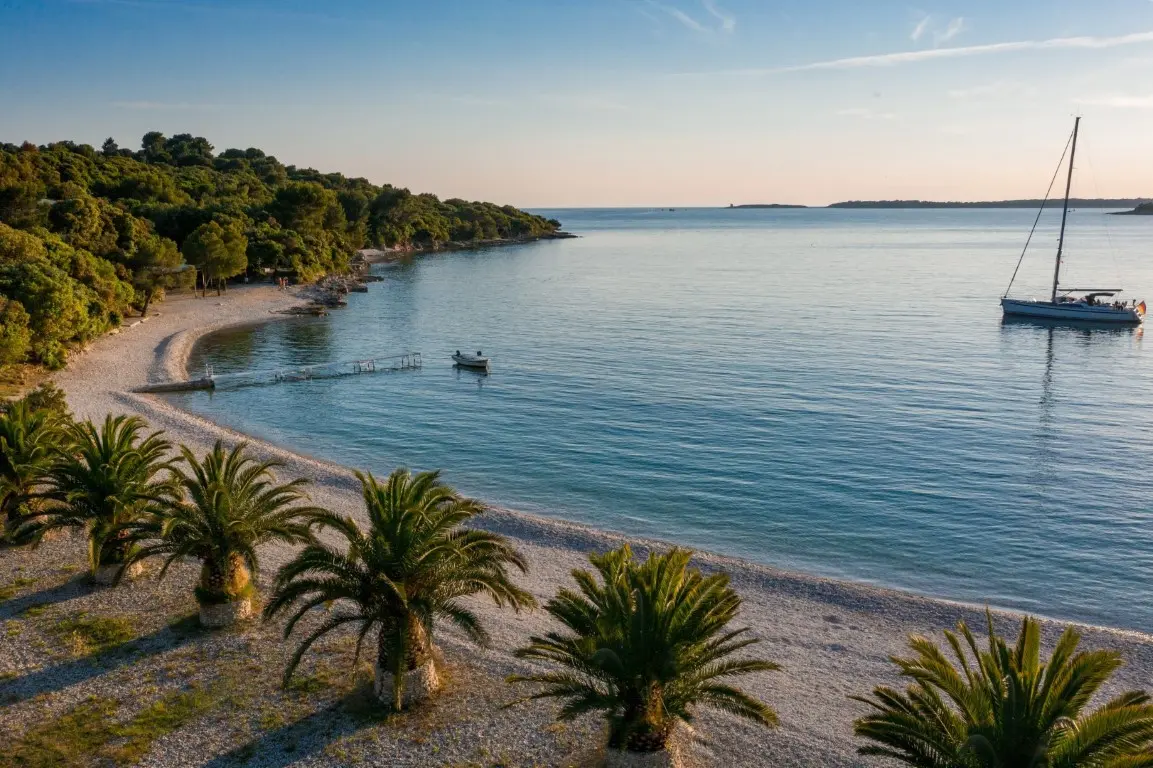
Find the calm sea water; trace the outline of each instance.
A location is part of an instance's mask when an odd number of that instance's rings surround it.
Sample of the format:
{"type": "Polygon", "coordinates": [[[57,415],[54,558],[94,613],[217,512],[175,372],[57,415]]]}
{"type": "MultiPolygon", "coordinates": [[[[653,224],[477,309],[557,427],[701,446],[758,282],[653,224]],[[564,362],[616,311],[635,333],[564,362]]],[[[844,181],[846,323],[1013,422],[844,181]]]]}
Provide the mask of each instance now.
{"type": "MultiPolygon", "coordinates": [[[[1092,330],[1003,323],[997,299],[1012,272],[1035,212],[1022,210],[863,211],[859,210],[548,210],[582,239],[434,256],[378,271],[387,278],[328,318],[291,320],[211,336],[198,348],[193,366],[211,362],[217,372],[358,359],[411,349],[423,352],[423,370],[182,395],[183,406],[260,437],[331,460],[384,474],[397,465],[444,469],[447,481],[492,503],[649,537],[668,539],[791,569],[1092,622],[1153,631],[1153,477],[1148,470],[1153,418],[1153,359],[1139,330],[1092,330]],[[495,362],[488,378],[453,369],[448,356],[455,350],[484,350],[495,362]]],[[[1071,213],[1065,282],[1116,283],[1153,302],[1153,219],[1082,210],[1071,213]]],[[[1047,212],[1017,280],[1021,295],[1047,294],[1059,214],[1047,212]]]]}

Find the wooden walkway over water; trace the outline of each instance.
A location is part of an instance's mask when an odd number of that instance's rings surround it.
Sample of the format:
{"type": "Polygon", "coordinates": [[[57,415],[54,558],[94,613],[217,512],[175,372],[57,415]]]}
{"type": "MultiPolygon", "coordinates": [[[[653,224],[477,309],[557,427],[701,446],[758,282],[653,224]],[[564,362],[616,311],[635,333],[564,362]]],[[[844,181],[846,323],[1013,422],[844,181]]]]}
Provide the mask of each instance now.
{"type": "Polygon", "coordinates": [[[422,368],[422,357],[420,352],[411,351],[387,356],[300,366],[263,369],[248,369],[216,374],[208,366],[203,377],[187,381],[148,385],[138,390],[145,392],[166,392],[255,386],[377,373],[409,371],[422,368]]]}

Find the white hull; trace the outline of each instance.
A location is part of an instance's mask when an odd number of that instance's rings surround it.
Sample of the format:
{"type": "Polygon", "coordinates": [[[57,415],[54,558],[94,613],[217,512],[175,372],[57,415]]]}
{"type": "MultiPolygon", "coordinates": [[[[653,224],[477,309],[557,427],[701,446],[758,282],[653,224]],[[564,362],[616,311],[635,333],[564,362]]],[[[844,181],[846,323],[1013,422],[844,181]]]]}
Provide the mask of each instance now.
{"type": "Polygon", "coordinates": [[[489,364],[488,358],[459,355],[453,355],[452,358],[458,366],[478,370],[488,370],[489,364]]]}
{"type": "Polygon", "coordinates": [[[1093,306],[1077,302],[1055,303],[1043,301],[1032,301],[1002,298],[1001,303],[1005,314],[1018,316],[1086,322],[1120,324],[1141,324],[1142,316],[1133,308],[1117,308],[1107,305],[1093,306]]]}

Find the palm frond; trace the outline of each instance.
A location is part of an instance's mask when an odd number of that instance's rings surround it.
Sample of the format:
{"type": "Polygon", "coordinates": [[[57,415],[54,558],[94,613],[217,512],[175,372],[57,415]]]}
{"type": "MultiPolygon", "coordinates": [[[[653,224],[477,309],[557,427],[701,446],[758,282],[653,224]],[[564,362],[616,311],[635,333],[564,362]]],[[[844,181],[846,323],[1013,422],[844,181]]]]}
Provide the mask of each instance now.
{"type": "Polygon", "coordinates": [[[1092,712],[1085,708],[1122,663],[1119,655],[1110,651],[1077,652],[1080,636],[1072,627],[1065,630],[1046,661],[1041,658],[1041,628],[1037,621],[1025,616],[1012,647],[996,633],[991,612],[985,613],[989,645],[983,651],[964,621],[944,636],[956,659],[950,661],[930,639],[914,635],[908,640],[914,656],[892,660],[912,683],[903,693],[882,686],[870,697],[857,699],[870,705],[874,711],[856,721],[855,732],[866,741],[858,750],[864,755],[882,755],[919,768],[951,766],[1044,766],[1048,768],[1077,768],[1140,765],[1153,749],[1153,706],[1144,692],[1125,693],[1092,712]]]}
{"type": "Polygon", "coordinates": [[[739,675],[777,670],[777,664],[735,654],[758,642],[743,629],[729,628],[740,609],[740,599],[723,573],[706,576],[690,566],[691,552],[677,548],[636,563],[628,546],[588,557],[596,573],[580,570],[573,572],[577,590],[561,590],[544,608],[566,631],[531,637],[529,645],[516,651],[518,657],[544,662],[557,671],[509,678],[510,682],[537,685],[533,698],[560,698],[562,720],[599,710],[610,725],[610,744],[627,744],[632,737],[665,738],[674,721],[691,719],[693,706],[708,706],[743,716],[768,727],[777,721],[770,707],[719,680],[739,675]]]}
{"type": "MultiPolygon", "coordinates": [[[[451,621],[478,644],[486,644],[489,636],[476,615],[459,602],[462,598],[485,594],[497,604],[518,609],[534,606],[533,596],[510,580],[509,569],[525,570],[527,561],[502,536],[462,527],[483,509],[442,483],[437,472],[413,474],[398,468],[383,483],[370,473],[358,473],[368,525],[363,530],[353,519],[321,511],[311,512],[304,521],[309,529],[325,530],[343,542],[336,546],[311,542],[279,570],[265,612],[266,619],[293,609],[285,632],[288,637],[308,612],[324,603],[349,604],[359,618],[358,649],[372,628],[378,628],[378,666],[393,671],[428,655],[436,619],[451,621]]],[[[400,686],[404,675],[397,675],[400,686]]]]}

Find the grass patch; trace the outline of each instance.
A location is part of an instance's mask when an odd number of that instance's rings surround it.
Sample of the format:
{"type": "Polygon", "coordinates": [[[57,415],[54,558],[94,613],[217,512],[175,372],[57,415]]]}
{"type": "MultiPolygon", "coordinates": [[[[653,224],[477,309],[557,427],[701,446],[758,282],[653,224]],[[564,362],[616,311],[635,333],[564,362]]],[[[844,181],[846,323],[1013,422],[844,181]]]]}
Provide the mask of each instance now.
{"type": "Polygon", "coordinates": [[[212,710],[219,701],[219,697],[213,690],[197,688],[168,695],[147,707],[127,722],[114,728],[114,735],[124,742],[105,750],[107,756],[118,765],[131,765],[140,761],[155,741],[212,710]]]}
{"type": "Polygon", "coordinates": [[[156,741],[211,711],[221,700],[211,689],[193,689],[170,694],[151,704],[124,722],[115,721],[118,705],[114,699],[92,697],[58,717],[40,723],[6,746],[6,764],[30,768],[80,768],[95,765],[129,766],[139,762],[156,741]]]}
{"type": "Polygon", "coordinates": [[[6,601],[12,598],[21,590],[36,583],[36,579],[20,577],[7,584],[0,586],[0,602],[6,601]]]}
{"type": "Polygon", "coordinates": [[[48,627],[48,631],[62,641],[74,656],[87,656],[105,652],[130,641],[136,637],[135,627],[130,620],[120,617],[90,617],[84,613],[78,613],[63,619],[48,627]]]}
{"type": "Polygon", "coordinates": [[[63,768],[78,768],[92,764],[94,757],[111,737],[112,719],[116,710],[116,701],[104,698],[91,698],[58,717],[38,724],[12,743],[4,750],[12,765],[28,768],[49,768],[56,766],[63,768]]]}
{"type": "Polygon", "coordinates": [[[334,664],[322,662],[317,663],[311,674],[297,672],[290,680],[285,688],[287,692],[301,696],[310,696],[326,692],[334,692],[338,694],[345,692],[355,683],[356,677],[355,669],[342,669],[334,664]]]}
{"type": "Polygon", "coordinates": [[[44,615],[51,607],[51,605],[47,603],[35,603],[30,605],[20,612],[19,616],[23,618],[35,618],[44,615]]]}

